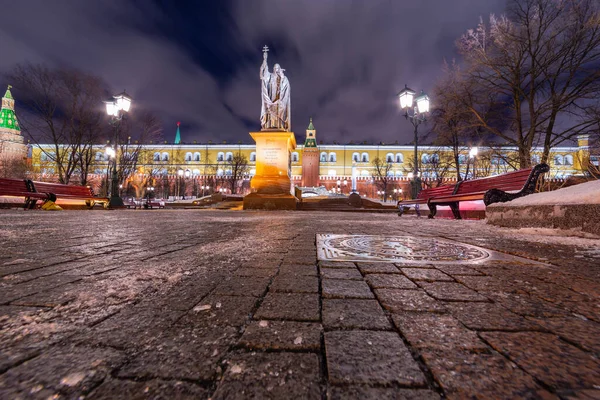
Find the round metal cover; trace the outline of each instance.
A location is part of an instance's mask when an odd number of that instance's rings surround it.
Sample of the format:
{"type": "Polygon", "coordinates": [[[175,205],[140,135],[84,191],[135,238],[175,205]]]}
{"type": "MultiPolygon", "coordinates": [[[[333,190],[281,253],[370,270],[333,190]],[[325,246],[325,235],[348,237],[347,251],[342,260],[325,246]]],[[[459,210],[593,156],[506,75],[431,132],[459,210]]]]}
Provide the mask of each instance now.
{"type": "Polygon", "coordinates": [[[318,234],[317,238],[318,260],[339,261],[361,261],[365,262],[382,261],[402,263],[421,264],[444,263],[442,264],[455,263],[475,262],[489,258],[490,254],[484,249],[474,246],[447,241],[442,239],[407,236],[342,235],[325,234],[318,234]]]}

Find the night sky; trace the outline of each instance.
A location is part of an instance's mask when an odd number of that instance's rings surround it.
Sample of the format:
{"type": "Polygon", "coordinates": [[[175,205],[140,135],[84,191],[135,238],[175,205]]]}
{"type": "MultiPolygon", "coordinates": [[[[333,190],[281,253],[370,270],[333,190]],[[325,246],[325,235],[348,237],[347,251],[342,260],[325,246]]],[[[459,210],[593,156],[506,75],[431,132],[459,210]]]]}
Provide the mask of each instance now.
{"type": "MultiPolygon", "coordinates": [[[[430,92],[440,75],[443,60],[457,57],[453,42],[466,30],[476,26],[480,17],[503,13],[506,0],[429,0],[415,1],[393,0],[243,0],[193,1],[153,0],[39,0],[20,0],[4,4],[0,13],[0,71],[5,72],[17,63],[27,61],[75,67],[102,77],[116,93],[126,89],[134,99],[132,112],[141,109],[155,110],[164,122],[166,140],[173,141],[176,121],[182,121],[182,141],[219,141],[253,143],[247,132],[260,129],[260,91],[259,68],[262,61],[261,47],[269,45],[269,69],[277,62],[285,69],[291,86],[292,129],[302,143],[309,117],[313,117],[318,139],[327,143],[338,142],[409,143],[412,136],[412,127],[400,114],[396,93],[407,83],[412,89],[430,92]]],[[[18,99],[18,88],[13,88],[13,95],[18,99]]]]}

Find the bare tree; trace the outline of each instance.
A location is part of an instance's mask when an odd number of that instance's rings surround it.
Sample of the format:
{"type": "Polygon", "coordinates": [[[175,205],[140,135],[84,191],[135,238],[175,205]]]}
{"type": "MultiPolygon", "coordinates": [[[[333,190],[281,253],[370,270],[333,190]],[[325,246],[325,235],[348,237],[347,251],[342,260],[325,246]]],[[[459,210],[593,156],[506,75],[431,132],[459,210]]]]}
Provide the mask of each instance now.
{"type": "Polygon", "coordinates": [[[436,105],[432,112],[432,119],[433,123],[432,132],[436,134],[434,144],[452,148],[452,158],[446,162],[444,166],[454,168],[458,182],[463,179],[461,165],[466,163],[465,174],[468,172],[470,160],[468,156],[469,150],[468,143],[472,143],[478,140],[479,136],[477,124],[472,121],[472,116],[467,103],[472,97],[469,92],[470,88],[464,81],[465,77],[457,64],[453,61],[450,65],[444,61],[443,69],[444,75],[434,88],[436,105]],[[457,102],[459,98],[463,100],[457,102]]]}
{"type": "Polygon", "coordinates": [[[12,155],[7,154],[1,147],[5,144],[0,142],[0,178],[25,179],[29,171],[29,167],[26,160],[19,156],[16,157],[12,155]]]}
{"type": "Polygon", "coordinates": [[[223,162],[224,173],[221,177],[223,184],[229,188],[232,194],[237,194],[240,185],[248,174],[249,171],[248,158],[239,151],[234,153],[231,158],[227,159],[223,162]]]}
{"type": "Polygon", "coordinates": [[[25,64],[16,66],[8,77],[16,90],[22,90],[18,101],[24,106],[20,116],[21,128],[35,144],[46,143],[53,145],[53,151],[42,150],[49,159],[53,160],[59,182],[68,184],[75,173],[81,176],[81,183],[85,183],[87,178],[87,169],[91,162],[92,146],[105,134],[102,127],[105,116],[100,103],[105,96],[105,86],[100,78],[72,69],[52,69],[43,65],[25,64]]]}
{"type": "MultiPolygon", "coordinates": [[[[138,166],[140,161],[144,143],[156,142],[162,139],[163,130],[161,121],[156,115],[148,111],[137,113],[133,113],[125,119],[121,120],[118,127],[116,127],[119,138],[119,162],[118,178],[120,184],[125,184],[138,170],[138,166]],[[137,139],[132,142],[132,133],[137,139]]],[[[151,170],[147,178],[150,179],[154,177],[158,171],[151,170]]],[[[142,186],[146,186],[146,182],[142,182],[142,186]]]]}
{"type": "Polygon", "coordinates": [[[520,168],[531,166],[531,148],[537,144],[543,144],[542,162],[546,162],[551,148],[590,130],[595,122],[586,111],[588,103],[597,101],[600,90],[600,26],[598,19],[599,5],[595,0],[510,0],[509,13],[498,18],[492,15],[487,25],[481,21],[476,29],[469,30],[457,42],[459,49],[466,59],[468,80],[476,87],[468,100],[472,104],[469,108],[477,125],[518,147],[520,168]],[[500,111],[510,122],[510,130],[505,130],[491,123],[490,115],[486,115],[492,104],[501,105],[500,111]]]}
{"type": "Polygon", "coordinates": [[[371,163],[372,168],[373,166],[373,171],[372,175],[373,181],[376,187],[383,192],[384,201],[387,195],[388,187],[393,177],[389,175],[393,167],[393,163],[389,162],[382,158],[376,157],[371,163]]]}

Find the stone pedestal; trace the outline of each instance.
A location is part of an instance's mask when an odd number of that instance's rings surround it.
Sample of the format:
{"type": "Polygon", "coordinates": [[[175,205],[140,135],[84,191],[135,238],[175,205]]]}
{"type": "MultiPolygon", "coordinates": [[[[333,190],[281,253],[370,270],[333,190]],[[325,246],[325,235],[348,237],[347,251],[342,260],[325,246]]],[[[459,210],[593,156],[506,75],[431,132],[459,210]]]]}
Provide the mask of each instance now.
{"type": "Polygon", "coordinates": [[[250,134],[256,143],[256,172],[250,183],[251,193],[244,197],[244,209],[296,209],[296,197],[291,194],[291,151],[296,148],[294,132],[264,130],[260,132],[251,132],[250,134]]]}

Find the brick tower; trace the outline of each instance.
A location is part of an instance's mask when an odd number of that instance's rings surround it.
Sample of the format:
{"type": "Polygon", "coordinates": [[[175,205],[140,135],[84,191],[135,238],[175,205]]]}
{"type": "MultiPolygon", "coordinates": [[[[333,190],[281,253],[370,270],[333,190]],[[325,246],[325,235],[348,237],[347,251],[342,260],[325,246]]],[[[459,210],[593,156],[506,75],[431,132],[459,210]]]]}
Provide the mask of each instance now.
{"type": "Polygon", "coordinates": [[[319,186],[319,170],[320,166],[319,151],[316,141],[316,131],[313,125],[312,118],[310,118],[310,122],[306,132],[306,139],[304,145],[302,156],[302,178],[301,187],[315,187],[319,186]]]}
{"type": "Polygon", "coordinates": [[[0,158],[4,160],[9,159],[24,159],[27,155],[27,146],[24,142],[24,139],[21,133],[20,127],[14,111],[14,100],[10,90],[11,86],[9,85],[2,99],[2,104],[0,112],[0,158]]]}

